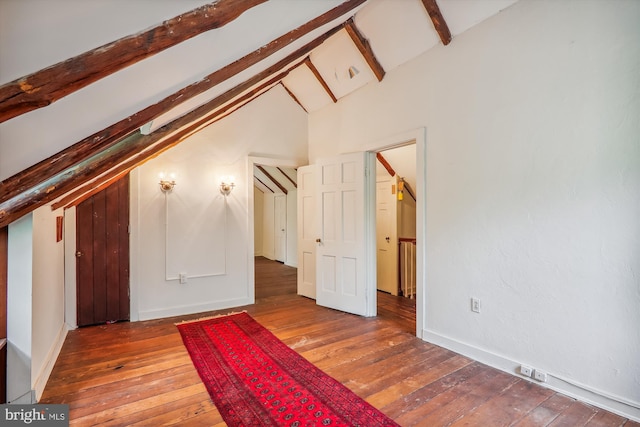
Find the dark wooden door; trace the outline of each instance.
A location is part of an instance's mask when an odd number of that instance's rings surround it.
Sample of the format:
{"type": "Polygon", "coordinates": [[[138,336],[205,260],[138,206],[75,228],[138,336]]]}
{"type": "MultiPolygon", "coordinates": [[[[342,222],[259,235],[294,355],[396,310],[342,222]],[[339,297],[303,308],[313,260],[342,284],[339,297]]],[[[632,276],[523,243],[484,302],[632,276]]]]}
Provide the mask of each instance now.
{"type": "Polygon", "coordinates": [[[83,326],[129,319],[129,179],[129,175],[79,204],[76,209],[77,313],[78,326],[83,326]]]}

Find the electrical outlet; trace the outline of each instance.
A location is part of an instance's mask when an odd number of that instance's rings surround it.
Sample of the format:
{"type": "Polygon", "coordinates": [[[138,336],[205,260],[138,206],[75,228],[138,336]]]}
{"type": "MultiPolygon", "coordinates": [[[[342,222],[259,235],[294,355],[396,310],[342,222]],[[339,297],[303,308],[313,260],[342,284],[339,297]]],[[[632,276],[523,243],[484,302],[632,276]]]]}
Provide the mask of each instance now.
{"type": "Polygon", "coordinates": [[[480,313],[481,305],[480,299],[471,297],[471,311],[476,313],[480,313]]]}
{"type": "Polygon", "coordinates": [[[180,273],[179,276],[179,283],[182,284],[186,284],[187,282],[187,274],[185,273],[180,273]]]}
{"type": "Polygon", "coordinates": [[[535,380],[542,382],[546,382],[547,380],[547,373],[543,371],[536,369],[534,372],[534,376],[535,380]]]}
{"type": "Polygon", "coordinates": [[[532,377],[533,369],[532,367],[525,365],[521,365],[520,367],[520,371],[521,375],[528,377],[532,377]]]}

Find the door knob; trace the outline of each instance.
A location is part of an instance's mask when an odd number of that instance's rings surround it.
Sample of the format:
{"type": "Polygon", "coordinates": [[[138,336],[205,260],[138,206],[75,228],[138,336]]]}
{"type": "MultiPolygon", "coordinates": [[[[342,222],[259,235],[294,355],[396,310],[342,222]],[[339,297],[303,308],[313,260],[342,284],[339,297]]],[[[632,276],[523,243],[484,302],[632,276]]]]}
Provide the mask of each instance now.
{"type": "Polygon", "coordinates": [[[316,241],[316,243],[321,243],[321,239],[319,238],[317,238],[316,241]]]}
{"type": "Polygon", "coordinates": [[[76,257],[80,257],[82,256],[82,252],[80,251],[76,251],[75,255],[76,257]]]}

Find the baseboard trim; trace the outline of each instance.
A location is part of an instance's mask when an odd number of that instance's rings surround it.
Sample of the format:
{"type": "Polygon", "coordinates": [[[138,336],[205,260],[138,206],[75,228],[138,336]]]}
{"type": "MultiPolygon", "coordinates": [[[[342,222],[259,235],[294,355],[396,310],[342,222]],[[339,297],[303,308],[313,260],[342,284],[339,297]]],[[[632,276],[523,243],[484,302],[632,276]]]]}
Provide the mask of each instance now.
{"type": "Polygon", "coordinates": [[[60,353],[69,330],[64,321],[58,333],[54,344],[47,355],[45,364],[37,375],[33,384],[34,402],[38,402],[41,397],[47,382],[60,353]]]}
{"type": "Polygon", "coordinates": [[[143,311],[138,312],[138,318],[140,321],[157,319],[185,315],[230,308],[251,304],[255,301],[249,298],[240,298],[236,299],[233,299],[193,305],[171,307],[162,309],[143,311]]]}
{"type": "Polygon", "coordinates": [[[498,354],[473,346],[425,329],[422,333],[422,339],[426,341],[445,348],[510,374],[584,402],[630,419],[640,423],[640,403],[623,401],[598,390],[591,389],[574,382],[570,382],[556,376],[551,372],[547,372],[548,376],[547,382],[541,383],[530,378],[519,375],[519,367],[522,362],[515,361],[498,354]]]}

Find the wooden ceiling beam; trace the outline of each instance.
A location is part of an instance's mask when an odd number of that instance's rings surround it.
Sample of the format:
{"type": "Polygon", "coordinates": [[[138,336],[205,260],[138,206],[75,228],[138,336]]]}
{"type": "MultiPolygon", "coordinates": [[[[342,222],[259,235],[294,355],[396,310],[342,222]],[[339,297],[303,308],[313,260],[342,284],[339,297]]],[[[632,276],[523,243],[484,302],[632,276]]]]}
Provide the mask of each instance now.
{"type": "Polygon", "coordinates": [[[304,62],[313,74],[329,96],[335,104],[337,101],[337,99],[328,85],[308,56],[304,61],[304,62]]]}
{"type": "MultiPolygon", "coordinates": [[[[190,126],[183,133],[177,134],[174,139],[170,137],[160,142],[156,145],[152,145],[163,138],[153,134],[143,136],[139,135],[138,138],[147,140],[139,142],[145,147],[151,147],[141,155],[134,155],[118,165],[114,168],[106,171],[104,175],[93,181],[85,184],[68,194],[63,198],[52,204],[51,209],[55,210],[61,207],[68,207],[76,205],[89,197],[107,187],[134,169],[152,158],[156,157],[163,152],[195,133],[204,123],[198,122],[196,126],[190,126]]],[[[269,82],[251,91],[220,109],[216,111],[215,117],[208,117],[212,122],[205,125],[208,125],[226,116],[253,99],[267,86],[274,83],[272,78],[269,82]]],[[[86,180],[94,179],[100,172],[86,180]]],[[[102,171],[106,170],[106,167],[99,170],[102,171]]],[[[226,102],[221,99],[220,103],[226,102]]]]}
{"type": "Polygon", "coordinates": [[[261,180],[257,177],[254,176],[254,179],[258,181],[261,185],[267,189],[272,193],[274,193],[274,191],[267,185],[261,180]]]}
{"type": "Polygon", "coordinates": [[[395,176],[396,174],[395,170],[393,168],[388,162],[384,156],[379,152],[376,153],[376,158],[387,171],[391,177],[395,176]]]}
{"type": "Polygon", "coordinates": [[[261,90],[280,81],[290,70],[280,71],[306,55],[344,27],[340,24],[270,67],[221,95],[167,124],[148,135],[137,133],[121,140],[109,150],[104,150],[84,161],[60,172],[49,179],[6,201],[0,201],[0,227],[10,223],[41,206],[54,200],[111,170],[117,171],[130,170],[174,146],[189,136],[217,120],[231,108],[245,102],[261,90]],[[270,79],[261,85],[256,89],[250,89],[266,79],[270,79]],[[251,92],[243,95],[247,90],[251,92]],[[232,101],[239,96],[238,100],[232,101]]]}
{"type": "Polygon", "coordinates": [[[76,143],[40,162],[0,182],[0,205],[9,200],[85,160],[93,155],[114,145],[127,136],[135,132],[142,126],[194,96],[198,95],[262,60],[267,57],[312,31],[340,17],[349,12],[367,0],[348,0],[338,6],[224,67],[152,105],[76,143]]]}
{"type": "Polygon", "coordinates": [[[378,81],[382,81],[386,72],[377,59],[368,41],[360,32],[357,28],[352,18],[345,23],[345,29],[369,66],[378,80],[378,81]]]}
{"type": "Polygon", "coordinates": [[[131,171],[126,170],[119,173],[115,173],[96,183],[92,183],[88,186],[83,186],[69,194],[59,201],[53,204],[51,208],[54,211],[62,206],[65,209],[75,206],[94,195],[110,186],[125,176],[131,171]]]}
{"type": "Polygon", "coordinates": [[[306,112],[304,113],[309,113],[299,100],[284,83],[284,82],[281,81],[280,83],[284,89],[293,100],[295,102],[306,112]]]}
{"type": "Polygon", "coordinates": [[[448,45],[452,39],[452,35],[436,1],[437,0],[421,0],[426,10],[430,17],[435,29],[444,45],[448,45]]]}
{"type": "Polygon", "coordinates": [[[415,193],[408,182],[403,179],[405,178],[400,178],[403,184],[404,190],[408,191],[407,192],[414,201],[417,201],[415,194],[415,193]]]}
{"type": "Polygon", "coordinates": [[[294,187],[295,188],[297,188],[297,183],[283,170],[279,167],[277,167],[277,170],[281,172],[291,183],[294,187]]]}
{"type": "Polygon", "coordinates": [[[25,113],[48,105],[86,86],[164,50],[190,39],[200,34],[223,26],[232,21],[249,9],[267,0],[217,0],[165,21],[161,24],[139,33],[125,37],[5,84],[0,87],[0,123],[25,113]]]}
{"type": "Polygon", "coordinates": [[[288,192],[286,188],[266,170],[263,166],[259,165],[256,165],[256,168],[259,170],[272,182],[286,195],[288,192]]]}

